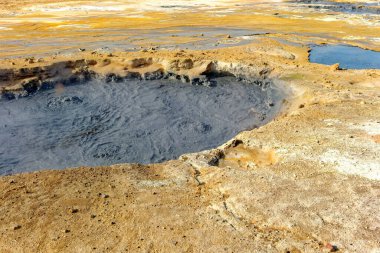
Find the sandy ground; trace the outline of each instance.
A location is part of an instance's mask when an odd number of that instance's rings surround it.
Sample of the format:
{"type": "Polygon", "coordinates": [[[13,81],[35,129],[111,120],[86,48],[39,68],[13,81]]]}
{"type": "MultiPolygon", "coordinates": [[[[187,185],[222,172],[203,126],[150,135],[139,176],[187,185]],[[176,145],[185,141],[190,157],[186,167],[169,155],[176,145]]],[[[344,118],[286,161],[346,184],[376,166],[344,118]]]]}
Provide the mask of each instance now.
{"type": "MultiPolygon", "coordinates": [[[[208,49],[249,43],[256,38],[258,33],[270,33],[272,37],[292,43],[298,43],[304,45],[316,43],[345,43],[380,50],[380,19],[378,14],[362,12],[356,13],[330,11],[308,8],[314,4],[293,4],[287,1],[252,1],[220,0],[206,1],[173,0],[162,3],[154,0],[134,1],[123,0],[105,1],[52,1],[48,0],[28,1],[14,1],[2,0],[0,12],[0,58],[13,57],[46,56],[59,53],[76,53],[78,48],[101,49],[111,51],[137,51],[143,48],[158,47],[170,49],[178,47],[191,49],[201,45],[200,49],[208,49]],[[231,39],[225,39],[229,34],[231,39]]],[[[379,9],[379,5],[369,5],[369,9],[379,9]]]]}
{"type": "MultiPolygon", "coordinates": [[[[282,33],[259,36],[247,45],[198,51],[192,50],[169,50],[146,49],[134,52],[115,52],[111,54],[88,50],[71,54],[49,55],[40,59],[12,58],[18,50],[27,51],[22,46],[14,50],[3,50],[0,65],[0,83],[3,92],[20,92],[30,83],[38,84],[40,80],[66,80],[89,71],[105,76],[111,74],[126,76],[132,73],[146,74],[160,71],[195,77],[206,71],[225,72],[250,78],[270,78],[290,93],[284,102],[282,114],[269,124],[255,130],[243,132],[230,142],[214,150],[183,155],[179,160],[148,166],[123,164],[99,168],[79,168],[60,171],[47,171],[0,177],[0,252],[335,252],[380,252],[380,121],[380,70],[340,70],[334,67],[308,63],[308,42],[342,41],[344,36],[358,34],[363,37],[352,42],[378,48],[378,42],[368,43],[367,38],[379,36],[378,27],[374,26],[312,19],[308,21],[255,14],[247,18],[247,25],[289,31],[297,30],[297,35],[282,33]],[[301,44],[281,43],[279,38],[295,40],[301,44]],[[335,35],[324,39],[319,35],[325,32],[335,35]],[[306,32],[312,29],[317,32],[313,36],[306,32]]],[[[179,23],[197,22],[221,25],[219,18],[207,19],[203,14],[197,13],[177,19],[179,23]]],[[[230,14],[223,18],[235,26],[242,19],[230,14]]],[[[18,32],[28,30],[26,23],[8,26],[18,32]]],[[[156,18],[172,22],[173,14],[162,13],[156,18]]],[[[15,35],[10,33],[0,33],[4,42],[15,35]]],[[[140,23],[133,21],[135,27],[148,25],[145,18],[140,23]]],[[[11,1],[6,3],[11,11],[18,11],[11,1]]],[[[98,19],[94,23],[105,27],[104,20],[98,19]]],[[[116,18],[106,25],[112,26],[120,17],[116,18]]],[[[152,21],[150,27],[161,26],[152,21]]],[[[67,31],[57,36],[72,33],[67,31]]]]}

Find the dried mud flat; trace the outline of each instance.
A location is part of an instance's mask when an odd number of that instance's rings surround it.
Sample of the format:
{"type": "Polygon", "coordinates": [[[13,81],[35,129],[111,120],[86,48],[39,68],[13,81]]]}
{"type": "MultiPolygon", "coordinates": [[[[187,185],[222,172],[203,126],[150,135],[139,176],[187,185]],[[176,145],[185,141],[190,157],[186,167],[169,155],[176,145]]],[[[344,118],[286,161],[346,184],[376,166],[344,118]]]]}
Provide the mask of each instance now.
{"type": "MultiPolygon", "coordinates": [[[[92,168],[78,168],[55,171],[44,171],[0,177],[0,252],[335,252],[380,252],[380,109],[380,70],[341,70],[336,66],[327,66],[308,63],[308,46],[281,43],[270,35],[257,38],[245,46],[198,51],[145,49],[138,52],[118,52],[108,53],[84,51],[70,55],[57,55],[36,59],[13,58],[0,60],[2,94],[8,95],[34,92],[47,83],[85,79],[89,74],[109,78],[121,78],[133,76],[148,79],[159,74],[170,73],[184,79],[194,80],[208,73],[226,73],[250,80],[271,80],[288,92],[281,115],[262,127],[238,134],[234,139],[215,149],[198,153],[182,155],[178,160],[152,165],[124,164],[92,168]]],[[[372,28],[356,27],[363,35],[372,28]]],[[[300,35],[294,36],[301,41],[308,40],[300,35]]]]}

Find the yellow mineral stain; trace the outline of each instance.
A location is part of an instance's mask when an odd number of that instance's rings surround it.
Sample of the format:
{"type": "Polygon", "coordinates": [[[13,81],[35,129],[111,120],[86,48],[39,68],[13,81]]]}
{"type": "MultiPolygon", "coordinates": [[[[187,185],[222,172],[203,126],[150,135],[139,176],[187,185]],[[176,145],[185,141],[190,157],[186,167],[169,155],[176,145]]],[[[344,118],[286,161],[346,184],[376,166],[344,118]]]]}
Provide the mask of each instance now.
{"type": "Polygon", "coordinates": [[[243,145],[239,145],[239,146],[227,149],[225,152],[225,156],[220,163],[220,167],[233,166],[238,166],[246,168],[252,168],[256,166],[258,167],[274,165],[278,162],[278,157],[276,153],[273,149],[265,150],[257,148],[253,148],[243,145]]]}

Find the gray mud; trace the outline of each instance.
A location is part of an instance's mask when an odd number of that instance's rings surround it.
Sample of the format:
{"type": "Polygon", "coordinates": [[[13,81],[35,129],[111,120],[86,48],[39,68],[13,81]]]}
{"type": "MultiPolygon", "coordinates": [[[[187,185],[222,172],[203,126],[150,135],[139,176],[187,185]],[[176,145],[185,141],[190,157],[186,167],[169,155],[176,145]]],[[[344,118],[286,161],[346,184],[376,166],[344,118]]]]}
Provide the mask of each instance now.
{"type": "MultiPolygon", "coordinates": [[[[245,45],[251,43],[254,38],[251,40],[238,40],[230,42],[226,39],[220,36],[230,34],[234,38],[244,36],[250,34],[264,34],[269,31],[260,31],[249,29],[242,29],[227,27],[206,27],[183,26],[179,27],[175,27],[155,29],[130,29],[126,28],[120,29],[99,29],[77,28],[72,38],[52,38],[43,32],[39,30],[40,35],[32,40],[27,36],[13,40],[0,41],[0,44],[17,46],[13,53],[13,58],[18,57],[45,57],[54,53],[61,54],[68,54],[77,52],[79,48],[105,53],[111,53],[117,51],[137,51],[141,50],[139,43],[146,40],[151,41],[151,46],[146,45],[147,48],[154,47],[161,44],[160,49],[182,49],[205,50],[211,49],[245,45]],[[179,43],[175,41],[171,42],[174,37],[193,37],[199,39],[195,42],[189,42],[179,43]],[[23,48],[26,44],[30,50],[31,54],[26,54],[24,50],[17,50],[17,48],[23,48]],[[43,48],[47,51],[36,54],[34,49],[39,49],[43,48]],[[75,40],[75,36],[81,37],[81,41],[75,40]],[[92,34],[97,32],[97,36],[92,34]]],[[[6,53],[10,51],[9,47],[2,49],[0,46],[0,53],[6,53]]],[[[12,30],[6,32],[12,35],[12,30]]]]}
{"type": "Polygon", "coordinates": [[[107,165],[118,163],[155,163],[177,158],[181,154],[209,149],[222,144],[243,130],[251,129],[266,123],[275,116],[281,105],[282,93],[270,85],[261,86],[251,83],[238,81],[232,77],[215,78],[216,85],[212,87],[197,86],[175,80],[141,81],[137,80],[107,83],[98,79],[82,84],[67,86],[63,89],[53,89],[39,92],[27,97],[11,100],[0,100],[0,174],[11,174],[48,168],[59,169],[69,167],[107,165]]]}
{"type": "Polygon", "coordinates": [[[333,12],[353,14],[373,14],[377,15],[380,14],[380,8],[377,8],[380,4],[370,3],[363,3],[365,2],[357,3],[344,3],[334,2],[326,0],[294,0],[290,2],[298,5],[302,4],[307,8],[316,10],[320,12],[333,12]]]}

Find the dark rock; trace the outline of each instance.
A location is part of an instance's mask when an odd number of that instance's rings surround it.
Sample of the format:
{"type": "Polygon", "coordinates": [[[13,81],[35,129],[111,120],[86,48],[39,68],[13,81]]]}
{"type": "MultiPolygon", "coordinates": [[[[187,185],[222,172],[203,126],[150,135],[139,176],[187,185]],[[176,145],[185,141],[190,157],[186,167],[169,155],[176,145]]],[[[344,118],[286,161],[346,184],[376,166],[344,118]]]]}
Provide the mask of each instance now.
{"type": "Polygon", "coordinates": [[[148,80],[158,80],[163,78],[164,77],[164,73],[162,69],[158,69],[160,70],[157,70],[153,72],[148,72],[144,74],[143,79],[148,80]]]}
{"type": "Polygon", "coordinates": [[[14,228],[12,229],[17,230],[21,229],[22,226],[18,224],[19,225],[14,226],[14,228]]]}
{"type": "Polygon", "coordinates": [[[219,164],[219,160],[223,158],[224,156],[224,155],[223,151],[219,150],[217,150],[213,157],[208,161],[208,165],[213,166],[218,166],[219,164]]]}
{"type": "Polygon", "coordinates": [[[29,82],[28,82],[23,85],[24,90],[29,94],[33,94],[34,93],[38,90],[40,86],[40,82],[37,80],[33,80],[29,82]]]}
{"type": "Polygon", "coordinates": [[[112,82],[119,82],[123,81],[123,78],[120,76],[113,73],[109,74],[107,74],[105,80],[107,83],[112,82]]]}

